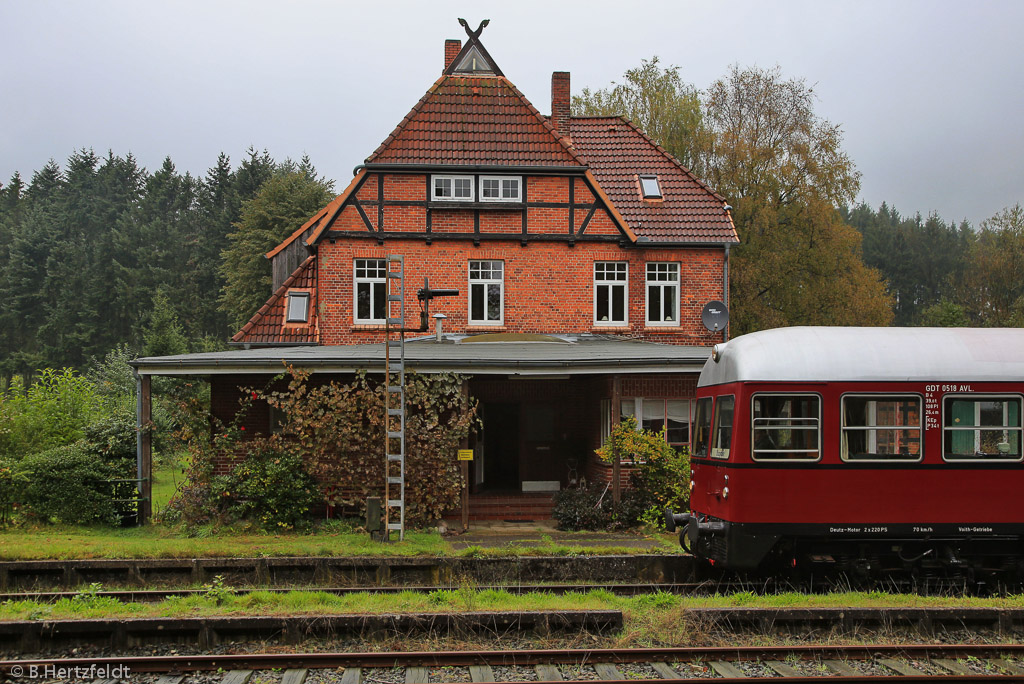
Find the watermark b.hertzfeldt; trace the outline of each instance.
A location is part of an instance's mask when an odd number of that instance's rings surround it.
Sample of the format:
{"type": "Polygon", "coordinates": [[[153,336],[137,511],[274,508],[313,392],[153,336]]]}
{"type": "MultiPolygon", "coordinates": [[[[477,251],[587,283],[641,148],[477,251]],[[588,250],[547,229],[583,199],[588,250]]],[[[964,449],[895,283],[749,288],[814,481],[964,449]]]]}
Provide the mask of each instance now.
{"type": "Polygon", "coordinates": [[[13,678],[79,680],[116,679],[127,680],[130,675],[130,669],[127,665],[106,663],[100,664],[65,666],[49,663],[51,664],[40,664],[12,665],[6,668],[8,675],[13,678]]]}

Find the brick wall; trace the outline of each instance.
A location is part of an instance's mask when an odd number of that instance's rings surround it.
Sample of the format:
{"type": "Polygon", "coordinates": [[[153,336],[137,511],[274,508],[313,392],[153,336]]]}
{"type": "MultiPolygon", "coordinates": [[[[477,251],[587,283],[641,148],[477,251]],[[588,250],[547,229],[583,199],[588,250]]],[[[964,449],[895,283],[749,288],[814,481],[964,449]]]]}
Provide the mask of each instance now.
{"type": "Polygon", "coordinates": [[[382,327],[354,324],[353,265],[357,258],[384,258],[393,253],[405,256],[405,304],[407,313],[418,314],[417,292],[426,276],[434,288],[457,288],[460,295],[434,300],[430,312],[446,314],[445,331],[456,333],[494,332],[575,333],[608,333],[673,344],[710,345],[722,340],[704,328],[699,317],[704,303],[722,297],[722,252],[712,249],[624,250],[613,244],[577,243],[573,248],[564,243],[534,242],[523,248],[518,241],[487,242],[475,247],[471,241],[434,241],[389,239],[381,246],[374,240],[348,240],[321,244],[319,251],[319,322],[322,344],[343,344],[381,341],[382,327]],[[470,260],[501,260],[504,265],[504,320],[502,325],[469,325],[468,268],[470,260]],[[677,326],[646,326],[645,321],[645,265],[647,261],[673,261],[681,263],[680,304],[681,324],[677,326]],[[614,327],[594,324],[594,263],[598,261],[626,261],[628,265],[628,326],[614,327]]]}
{"type": "Polygon", "coordinates": [[[723,249],[714,247],[637,248],[620,246],[621,233],[606,210],[599,207],[582,230],[596,196],[583,179],[553,176],[525,176],[524,183],[527,201],[565,206],[526,206],[527,242],[523,245],[523,209],[514,207],[477,208],[400,205],[379,205],[376,201],[423,202],[428,198],[429,176],[412,174],[371,174],[356,193],[364,214],[351,204],[343,209],[330,228],[351,235],[319,243],[319,321],[323,345],[380,341],[380,326],[354,325],[353,288],[353,259],[382,258],[394,253],[406,256],[406,311],[419,312],[415,294],[426,276],[433,286],[460,289],[460,296],[435,301],[431,312],[447,314],[446,331],[459,333],[494,332],[608,333],[673,344],[710,345],[722,338],[705,330],[699,318],[702,307],[709,301],[723,298],[723,249]],[[468,264],[471,259],[504,261],[504,321],[502,325],[468,325],[468,264]],[[652,260],[680,263],[679,326],[648,326],[645,322],[645,265],[652,260]],[[594,265],[595,261],[624,261],[628,263],[628,326],[594,325],[594,265]],[[567,241],[570,234],[578,237],[582,236],[613,238],[603,242],[567,241]],[[481,240],[441,238],[450,233],[477,235],[481,240]],[[396,233],[417,233],[415,238],[396,237],[396,233]],[[429,232],[439,239],[426,239],[429,211],[429,232]]]}

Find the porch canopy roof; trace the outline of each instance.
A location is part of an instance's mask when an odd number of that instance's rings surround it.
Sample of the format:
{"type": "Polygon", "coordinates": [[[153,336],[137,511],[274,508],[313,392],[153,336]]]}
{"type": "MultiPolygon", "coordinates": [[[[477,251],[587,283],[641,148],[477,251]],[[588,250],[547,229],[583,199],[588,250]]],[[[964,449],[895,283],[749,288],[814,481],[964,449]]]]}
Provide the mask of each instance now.
{"type": "MultiPolygon", "coordinates": [[[[569,375],[623,373],[699,372],[710,355],[710,347],[661,344],[600,335],[518,335],[487,334],[470,336],[448,336],[440,343],[432,336],[406,340],[405,355],[406,368],[422,373],[455,372],[474,375],[569,375]]],[[[383,371],[385,350],[383,342],[371,345],[265,347],[217,352],[140,358],[130,363],[140,375],[172,375],[277,374],[288,365],[318,373],[347,373],[359,370],[383,371]]],[[[393,345],[392,353],[396,358],[399,350],[393,345]]]]}

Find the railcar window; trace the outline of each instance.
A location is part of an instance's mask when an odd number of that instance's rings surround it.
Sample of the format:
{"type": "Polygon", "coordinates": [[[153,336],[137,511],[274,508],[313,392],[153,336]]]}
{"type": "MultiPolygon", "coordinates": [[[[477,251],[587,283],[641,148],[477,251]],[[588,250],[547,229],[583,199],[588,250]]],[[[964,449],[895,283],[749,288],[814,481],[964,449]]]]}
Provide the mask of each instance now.
{"type": "Polygon", "coordinates": [[[869,396],[847,395],[842,398],[843,414],[842,454],[843,460],[919,460],[921,456],[921,398],[914,396],[869,396]]]}
{"type": "Polygon", "coordinates": [[[817,460],[820,454],[820,401],[818,395],[755,395],[752,404],[752,457],[756,460],[817,460]]]}
{"type": "Polygon", "coordinates": [[[735,399],[733,395],[718,397],[714,413],[714,423],[711,456],[715,458],[728,459],[731,445],[735,399]]]}
{"type": "Polygon", "coordinates": [[[693,457],[700,458],[707,458],[711,432],[712,400],[709,396],[697,400],[696,405],[693,429],[694,433],[692,453],[693,457]]]}
{"type": "Polygon", "coordinates": [[[978,460],[1022,460],[1021,397],[952,396],[944,398],[943,425],[943,456],[946,461],[978,460]]]}

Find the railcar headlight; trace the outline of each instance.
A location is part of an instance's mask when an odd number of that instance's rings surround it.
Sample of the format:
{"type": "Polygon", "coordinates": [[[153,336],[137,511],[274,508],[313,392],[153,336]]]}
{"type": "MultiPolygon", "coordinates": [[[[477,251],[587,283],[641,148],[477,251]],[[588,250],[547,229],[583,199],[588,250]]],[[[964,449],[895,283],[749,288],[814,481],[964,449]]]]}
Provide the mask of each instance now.
{"type": "Polygon", "coordinates": [[[711,357],[716,363],[720,361],[721,355],[721,344],[715,344],[712,348],[711,357]]]}
{"type": "Polygon", "coordinates": [[[729,495],[729,486],[728,488],[727,486],[723,488],[722,493],[722,498],[724,499],[728,499],[729,495]]]}
{"type": "Polygon", "coordinates": [[[689,487],[691,491],[695,488],[695,481],[691,480],[690,485],[689,487]]]}

